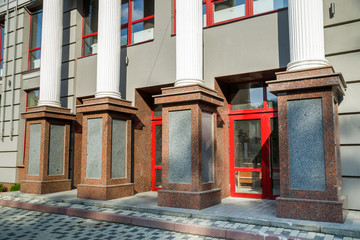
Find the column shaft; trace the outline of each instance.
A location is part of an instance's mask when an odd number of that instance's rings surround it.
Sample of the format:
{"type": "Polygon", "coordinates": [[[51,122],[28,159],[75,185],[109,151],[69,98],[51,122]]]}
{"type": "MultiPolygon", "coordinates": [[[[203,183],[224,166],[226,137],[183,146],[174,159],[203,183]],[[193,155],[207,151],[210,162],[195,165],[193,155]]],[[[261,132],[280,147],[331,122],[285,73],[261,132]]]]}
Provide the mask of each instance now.
{"type": "Polygon", "coordinates": [[[181,86],[195,84],[203,84],[203,44],[202,21],[202,0],[181,0],[176,2],[176,73],[176,79],[175,86],[181,86]]]}
{"type": "Polygon", "coordinates": [[[290,45],[290,53],[291,61],[288,65],[288,70],[296,70],[313,68],[326,66],[330,63],[325,59],[324,42],[324,34],[323,11],[323,0],[289,0],[289,23],[290,45]]]}
{"type": "Polygon", "coordinates": [[[96,97],[110,97],[121,98],[119,90],[120,86],[120,62],[121,40],[121,1],[117,0],[99,0],[99,13],[98,36],[97,72],[97,80],[96,97]]]}
{"type": "Polygon", "coordinates": [[[63,27],[63,0],[47,0],[43,2],[43,11],[41,53],[40,83],[40,94],[39,105],[44,105],[60,107],[61,106],[60,101],[61,73],[62,51],[63,27]]]}

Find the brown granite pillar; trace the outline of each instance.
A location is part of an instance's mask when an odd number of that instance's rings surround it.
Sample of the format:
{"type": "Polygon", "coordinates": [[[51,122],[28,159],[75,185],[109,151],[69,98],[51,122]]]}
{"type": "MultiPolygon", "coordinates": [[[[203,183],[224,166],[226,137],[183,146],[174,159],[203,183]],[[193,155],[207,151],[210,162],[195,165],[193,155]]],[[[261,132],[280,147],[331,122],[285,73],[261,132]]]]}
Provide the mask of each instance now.
{"type": "Polygon", "coordinates": [[[20,191],[26,193],[43,194],[71,190],[71,181],[69,178],[69,154],[70,126],[71,122],[75,119],[75,115],[71,114],[69,109],[59,107],[43,106],[28,108],[28,112],[21,114],[26,121],[27,126],[25,152],[25,180],[21,180],[21,187],[20,191]]]}
{"type": "Polygon", "coordinates": [[[200,85],[188,85],[190,86],[162,88],[162,95],[155,96],[155,104],[161,104],[163,113],[163,141],[162,154],[163,158],[162,179],[162,190],[158,190],[158,205],[162,206],[195,209],[200,209],[221,203],[221,189],[216,189],[214,182],[216,177],[214,171],[214,139],[217,139],[214,135],[215,117],[216,107],[223,105],[223,99],[217,95],[215,91],[200,85]]]}
{"type": "Polygon", "coordinates": [[[77,188],[78,190],[77,194],[78,198],[94,199],[101,200],[108,200],[133,195],[133,183],[131,183],[131,135],[132,115],[136,114],[136,108],[132,107],[130,101],[107,97],[99,98],[85,99],[82,105],[77,106],[77,111],[83,114],[82,158],[81,181],[77,188]]]}
{"type": "Polygon", "coordinates": [[[342,186],[338,115],[338,98],[344,95],[346,84],[343,79],[341,73],[335,73],[332,66],[326,67],[277,73],[277,80],[268,82],[270,91],[278,96],[280,163],[280,183],[281,193],[277,200],[277,217],[330,222],[344,222],[347,214],[347,198],[343,195],[342,186]]]}

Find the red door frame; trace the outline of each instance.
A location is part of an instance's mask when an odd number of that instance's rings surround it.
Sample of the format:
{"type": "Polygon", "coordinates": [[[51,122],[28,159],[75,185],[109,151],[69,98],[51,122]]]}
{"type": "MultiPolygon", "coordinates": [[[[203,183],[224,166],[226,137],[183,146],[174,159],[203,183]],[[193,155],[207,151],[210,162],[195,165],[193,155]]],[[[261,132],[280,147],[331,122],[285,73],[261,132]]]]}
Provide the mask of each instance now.
{"type": "MultiPolygon", "coordinates": [[[[162,166],[157,166],[156,163],[156,150],[155,152],[156,146],[156,126],[161,125],[162,125],[162,117],[153,117],[152,119],[152,138],[151,142],[152,146],[151,163],[151,189],[152,191],[156,191],[161,190],[161,187],[156,187],[155,184],[156,174],[155,176],[156,170],[157,169],[162,169],[162,166]]],[[[153,116],[153,112],[152,115],[153,116]]]]}
{"type": "Polygon", "coordinates": [[[261,199],[274,199],[279,195],[273,195],[272,190],[272,181],[271,177],[273,172],[279,172],[279,169],[271,169],[270,154],[270,142],[271,126],[270,119],[274,118],[278,118],[277,108],[267,108],[267,92],[266,90],[267,86],[263,82],[263,108],[259,109],[255,109],[241,110],[232,111],[230,101],[228,106],[229,110],[229,136],[230,152],[229,156],[230,186],[230,195],[233,197],[258,198],[261,199]],[[260,125],[261,129],[261,145],[262,165],[261,169],[251,168],[235,168],[234,149],[234,121],[239,120],[257,120],[257,119],[261,121],[260,125]],[[241,171],[262,172],[262,194],[243,193],[239,193],[235,192],[235,171],[241,171]]]}

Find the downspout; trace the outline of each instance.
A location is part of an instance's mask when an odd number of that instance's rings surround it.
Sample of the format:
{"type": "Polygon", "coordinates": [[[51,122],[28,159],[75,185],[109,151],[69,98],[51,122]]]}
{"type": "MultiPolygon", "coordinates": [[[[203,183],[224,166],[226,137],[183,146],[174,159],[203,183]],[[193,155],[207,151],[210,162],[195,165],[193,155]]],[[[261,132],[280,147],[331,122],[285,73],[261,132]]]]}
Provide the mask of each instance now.
{"type": "Polygon", "coordinates": [[[12,78],[11,76],[12,81],[8,83],[12,84],[11,85],[11,105],[10,124],[11,128],[10,133],[10,138],[11,142],[13,140],[14,126],[14,120],[13,122],[14,116],[14,91],[16,80],[15,81],[16,62],[16,51],[17,35],[18,15],[18,0],[16,0],[15,8],[14,12],[15,24],[14,34],[15,34],[14,38],[13,51],[13,57],[12,62],[13,60],[12,78]]]}
{"type": "Polygon", "coordinates": [[[6,16],[5,25],[5,29],[4,38],[5,36],[4,43],[4,51],[3,66],[2,83],[1,102],[1,109],[0,114],[1,120],[0,118],[1,124],[1,128],[0,137],[1,141],[4,141],[3,137],[4,133],[5,107],[5,100],[6,96],[5,92],[6,88],[6,84],[7,66],[7,58],[8,48],[7,50],[8,44],[9,20],[9,0],[7,2],[6,16]]]}

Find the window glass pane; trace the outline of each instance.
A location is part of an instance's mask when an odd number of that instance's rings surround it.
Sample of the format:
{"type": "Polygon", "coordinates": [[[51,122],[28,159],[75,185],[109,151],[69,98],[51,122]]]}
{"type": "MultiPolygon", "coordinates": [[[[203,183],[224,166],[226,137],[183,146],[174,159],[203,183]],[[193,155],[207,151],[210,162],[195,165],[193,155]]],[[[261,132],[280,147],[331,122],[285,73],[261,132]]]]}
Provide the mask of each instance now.
{"type": "Polygon", "coordinates": [[[281,8],[286,7],[287,7],[288,1],[286,0],[253,0],[253,15],[266,12],[281,8]]]}
{"type": "Polygon", "coordinates": [[[84,36],[89,34],[94,33],[98,31],[98,0],[87,0],[89,1],[84,1],[84,25],[83,34],[84,36]]]}
{"type": "Polygon", "coordinates": [[[161,117],[162,115],[162,105],[154,105],[153,109],[154,115],[154,117],[161,117]]]}
{"type": "Polygon", "coordinates": [[[31,25],[30,44],[30,49],[32,49],[37,48],[41,46],[41,38],[42,20],[42,12],[38,12],[40,13],[33,14],[31,17],[31,25]]]}
{"type": "Polygon", "coordinates": [[[0,63],[0,77],[4,76],[3,75],[3,60],[1,60],[0,63]]]}
{"type": "Polygon", "coordinates": [[[129,1],[127,0],[122,0],[121,13],[121,24],[125,24],[128,23],[128,15],[129,5],[129,1]]]}
{"type": "Polygon", "coordinates": [[[278,119],[270,119],[271,130],[270,139],[270,152],[271,172],[272,184],[273,190],[273,194],[275,195],[279,195],[280,193],[280,182],[279,161],[279,144],[278,123],[278,119]]]}
{"type": "Polygon", "coordinates": [[[254,109],[263,108],[263,84],[258,82],[259,83],[248,83],[236,85],[231,86],[231,110],[235,110],[254,109]]]}
{"type": "Polygon", "coordinates": [[[128,31],[128,28],[124,28],[122,29],[121,30],[121,46],[126,46],[128,42],[128,33],[127,35],[128,31]]]}
{"type": "Polygon", "coordinates": [[[154,15],[154,0],[133,0],[133,6],[132,19],[133,21],[141,19],[149,16],[154,15]]]}
{"type": "Polygon", "coordinates": [[[244,193],[261,194],[262,192],[262,173],[260,172],[242,171],[238,171],[236,172],[235,173],[235,192],[244,193]]]}
{"type": "Polygon", "coordinates": [[[40,60],[41,50],[37,50],[35,51],[31,51],[29,54],[29,69],[33,69],[40,68],[40,60]]]}
{"type": "Polygon", "coordinates": [[[267,106],[268,108],[272,108],[277,107],[277,96],[276,96],[270,92],[268,91],[268,87],[266,90],[267,90],[267,106]]]}
{"type": "Polygon", "coordinates": [[[85,56],[97,53],[97,35],[89,37],[83,39],[83,56],[85,56]]]}
{"type": "Polygon", "coordinates": [[[162,169],[156,169],[155,172],[155,187],[162,187],[162,169]]]}
{"type": "Polygon", "coordinates": [[[38,105],[39,91],[40,90],[33,90],[35,91],[28,92],[27,95],[27,106],[25,107],[34,107],[38,105]]]}
{"type": "Polygon", "coordinates": [[[150,19],[145,21],[134,24],[133,24],[132,28],[133,32],[132,37],[132,41],[133,45],[135,43],[143,42],[154,38],[154,18],[150,19]]]}
{"type": "Polygon", "coordinates": [[[157,166],[161,166],[162,164],[162,125],[156,125],[155,128],[155,161],[155,165],[157,166]]]}
{"type": "Polygon", "coordinates": [[[3,58],[4,54],[4,46],[5,30],[4,25],[1,25],[1,56],[0,58],[3,58]]]}
{"type": "Polygon", "coordinates": [[[203,27],[206,27],[207,26],[207,22],[206,7],[206,3],[204,3],[203,6],[203,27]]]}
{"type": "Polygon", "coordinates": [[[225,0],[215,3],[214,4],[214,23],[216,23],[240,17],[245,16],[246,13],[245,8],[245,0],[225,0]]]}
{"type": "Polygon", "coordinates": [[[260,120],[238,120],[234,122],[234,139],[235,167],[240,168],[261,168],[261,158],[262,160],[261,151],[261,129],[260,120]]]}

